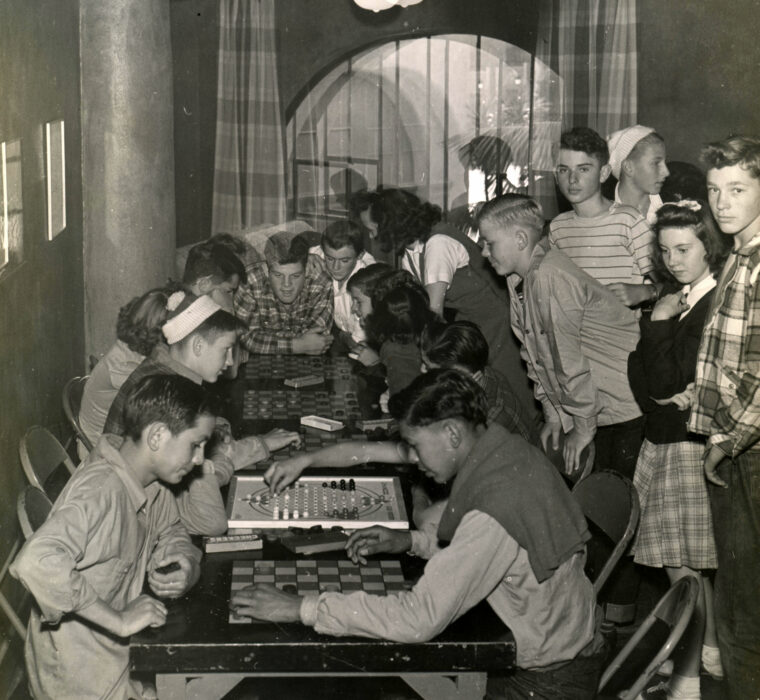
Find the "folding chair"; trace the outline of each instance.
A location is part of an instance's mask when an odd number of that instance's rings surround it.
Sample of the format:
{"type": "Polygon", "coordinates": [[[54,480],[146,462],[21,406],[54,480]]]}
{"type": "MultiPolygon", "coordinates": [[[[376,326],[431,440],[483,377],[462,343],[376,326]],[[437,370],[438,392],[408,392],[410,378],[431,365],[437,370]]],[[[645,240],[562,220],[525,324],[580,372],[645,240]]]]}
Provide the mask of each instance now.
{"type": "Polygon", "coordinates": [[[68,479],[75,472],[75,465],[58,440],[45,427],[33,426],[25,433],[20,442],[19,451],[23,469],[30,484],[40,489],[47,495],[51,502],[55,501],[68,479]]]}
{"type": "Polygon", "coordinates": [[[66,416],[77,437],[85,447],[88,452],[92,450],[93,445],[83,431],[79,419],[79,414],[84,387],[90,375],[82,377],[78,376],[71,379],[65,384],[62,394],[62,399],[63,409],[66,416]]]}
{"type": "Polygon", "coordinates": [[[633,650],[656,623],[660,622],[670,629],[669,633],[665,641],[659,648],[652,659],[628,689],[614,696],[622,700],[634,700],[643,690],[665,660],[669,658],[689,623],[699,594],[699,584],[695,576],[687,576],[676,581],[660,600],[628,642],[612,661],[602,675],[598,689],[600,694],[620,669],[633,650]]]}
{"type": "Polygon", "coordinates": [[[594,592],[597,596],[625,551],[636,529],[639,517],[640,508],[637,494],[633,485],[626,477],[611,471],[600,471],[592,474],[578,482],[571,492],[579,504],[587,520],[608,537],[614,546],[600,572],[593,579],[594,592]]]}
{"type": "Polygon", "coordinates": [[[19,495],[17,501],[17,514],[24,538],[27,539],[36,531],[38,527],[44,523],[52,508],[52,503],[45,493],[35,486],[28,484],[25,488],[19,495]]]}

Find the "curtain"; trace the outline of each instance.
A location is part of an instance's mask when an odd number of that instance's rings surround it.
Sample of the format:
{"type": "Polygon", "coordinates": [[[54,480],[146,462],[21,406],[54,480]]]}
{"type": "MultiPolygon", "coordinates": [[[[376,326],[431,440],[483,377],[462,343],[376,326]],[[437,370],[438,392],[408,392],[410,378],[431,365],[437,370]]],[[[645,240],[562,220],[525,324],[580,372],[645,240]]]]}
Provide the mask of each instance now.
{"type": "Polygon", "coordinates": [[[279,224],[285,219],[285,180],[283,130],[277,79],[274,0],[220,0],[220,27],[215,165],[213,195],[212,232],[239,232],[264,223],[279,224]]]}
{"type": "Polygon", "coordinates": [[[536,56],[559,75],[559,85],[553,85],[554,98],[561,101],[562,129],[566,130],[575,126],[589,126],[605,137],[613,131],[635,124],[637,116],[636,0],[541,0],[536,56]]]}

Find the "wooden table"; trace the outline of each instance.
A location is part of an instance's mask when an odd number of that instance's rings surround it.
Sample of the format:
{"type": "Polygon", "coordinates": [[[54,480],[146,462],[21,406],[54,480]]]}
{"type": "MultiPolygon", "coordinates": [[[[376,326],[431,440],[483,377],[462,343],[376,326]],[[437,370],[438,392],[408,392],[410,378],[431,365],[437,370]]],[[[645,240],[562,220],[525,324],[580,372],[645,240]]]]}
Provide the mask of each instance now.
{"type": "Polygon", "coordinates": [[[484,697],[487,672],[508,670],[514,666],[515,647],[513,636],[486,603],[482,603],[429,642],[409,644],[353,637],[334,637],[322,635],[301,624],[229,624],[228,609],[232,560],[294,556],[278,545],[268,545],[263,552],[207,555],[203,561],[201,579],[194,589],[181,600],[168,602],[169,612],[165,627],[146,630],[132,637],[130,644],[130,664],[132,672],[155,673],[158,695],[161,700],[219,700],[246,677],[292,676],[399,676],[423,698],[430,700],[471,700],[484,697]]]}

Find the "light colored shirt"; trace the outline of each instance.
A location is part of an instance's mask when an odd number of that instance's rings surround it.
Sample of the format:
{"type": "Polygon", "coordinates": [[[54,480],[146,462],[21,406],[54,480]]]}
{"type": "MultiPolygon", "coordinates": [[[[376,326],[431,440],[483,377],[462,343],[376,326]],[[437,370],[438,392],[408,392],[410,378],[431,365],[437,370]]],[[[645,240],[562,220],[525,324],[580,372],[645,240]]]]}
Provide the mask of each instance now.
{"type": "Polygon", "coordinates": [[[180,522],[175,500],[164,486],[155,482],[143,488],[128,464],[106,438],[102,438],[73,476],[56,502],[48,519],[25,544],[11,567],[11,572],[33,595],[39,607],[32,610],[25,647],[29,680],[34,697],[59,700],[112,699],[125,700],[128,696],[128,640],[118,640],[75,614],[100,600],[118,612],[141,594],[148,565],[172,553],[183,553],[199,563],[201,554],[191,543],[187,532],[180,522]]]}
{"type": "Polygon", "coordinates": [[[449,287],[457,270],[469,264],[469,256],[465,247],[461,243],[450,236],[443,234],[434,234],[424,243],[416,241],[414,245],[405,250],[401,262],[402,268],[410,272],[423,286],[439,282],[444,282],[449,287]]]}
{"type": "Polygon", "coordinates": [[[683,294],[685,294],[688,307],[685,311],[680,314],[679,319],[682,319],[693,309],[697,302],[713,289],[714,289],[718,281],[711,275],[709,275],[695,285],[684,285],[682,289],[683,294]]]}
{"type": "Polygon", "coordinates": [[[578,553],[560,565],[551,577],[539,584],[531,568],[527,554],[494,518],[479,511],[470,511],[463,517],[449,545],[437,551],[432,544],[420,542],[423,533],[413,534],[414,551],[435,553],[427,564],[423,575],[412,590],[386,596],[375,596],[361,591],[348,594],[332,593],[304,596],[300,612],[302,621],[321,633],[336,635],[358,635],[409,643],[426,641],[434,637],[473,606],[485,599],[514,635],[517,649],[517,665],[524,669],[538,668],[573,659],[590,643],[594,635],[594,595],[592,586],[583,571],[586,553],[578,553]]]}
{"type": "Polygon", "coordinates": [[[602,284],[620,283],[643,284],[645,275],[653,270],[652,256],[654,252],[655,237],[648,223],[634,207],[613,203],[607,211],[595,217],[579,217],[572,211],[561,213],[550,222],[549,243],[563,252],[580,268],[602,284]]]}
{"type": "MultiPolygon", "coordinates": [[[[366,333],[359,319],[351,310],[352,301],[347,289],[349,277],[341,281],[333,279],[333,321],[339,329],[350,335],[355,342],[360,343],[366,341],[366,333]]],[[[376,262],[373,256],[364,250],[357,260],[352,275],[358,271],[376,262]]],[[[309,249],[309,253],[324,259],[324,252],[320,244],[309,249]]]]}
{"type": "MultiPolygon", "coordinates": [[[[117,340],[94,367],[83,391],[79,414],[79,419],[82,430],[93,446],[102,433],[110,407],[121,386],[142,361],[144,356],[131,350],[123,341],[117,340]]],[[[86,457],[86,450],[80,452],[80,458],[86,457]]]]}
{"type": "Polygon", "coordinates": [[[529,376],[535,384],[535,396],[542,404],[547,422],[561,422],[565,433],[572,429],[587,436],[595,434],[597,426],[611,425],[637,418],[641,412],[633,396],[627,377],[627,357],[636,347],[640,333],[635,313],[620,302],[614,294],[583,271],[561,251],[549,248],[548,240],[542,239],[533,250],[530,267],[523,281],[522,298],[518,288],[520,279],[516,274],[509,277],[512,328],[520,341],[529,376]]]}
{"type": "MultiPolygon", "coordinates": [[[[648,194],[649,204],[646,214],[644,216],[651,228],[656,222],[657,216],[657,212],[663,204],[663,202],[659,194],[648,194]]],[[[622,204],[619,193],[620,184],[618,183],[615,188],[614,202],[622,204]]]]}

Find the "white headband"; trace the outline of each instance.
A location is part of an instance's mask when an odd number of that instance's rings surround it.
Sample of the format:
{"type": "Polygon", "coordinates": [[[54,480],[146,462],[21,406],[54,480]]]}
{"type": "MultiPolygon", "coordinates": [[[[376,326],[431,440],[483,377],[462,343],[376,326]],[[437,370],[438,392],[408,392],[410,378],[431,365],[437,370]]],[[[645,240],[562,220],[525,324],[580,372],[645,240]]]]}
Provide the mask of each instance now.
{"type": "Polygon", "coordinates": [[[206,294],[199,297],[183,311],[166,322],[162,327],[162,331],[169,345],[180,341],[192,332],[207,319],[222,308],[206,294]]]}
{"type": "Polygon", "coordinates": [[[653,128],[640,125],[637,125],[614,132],[608,137],[609,161],[613,174],[619,181],[623,161],[628,157],[638,142],[642,139],[655,131],[653,128]]]}

